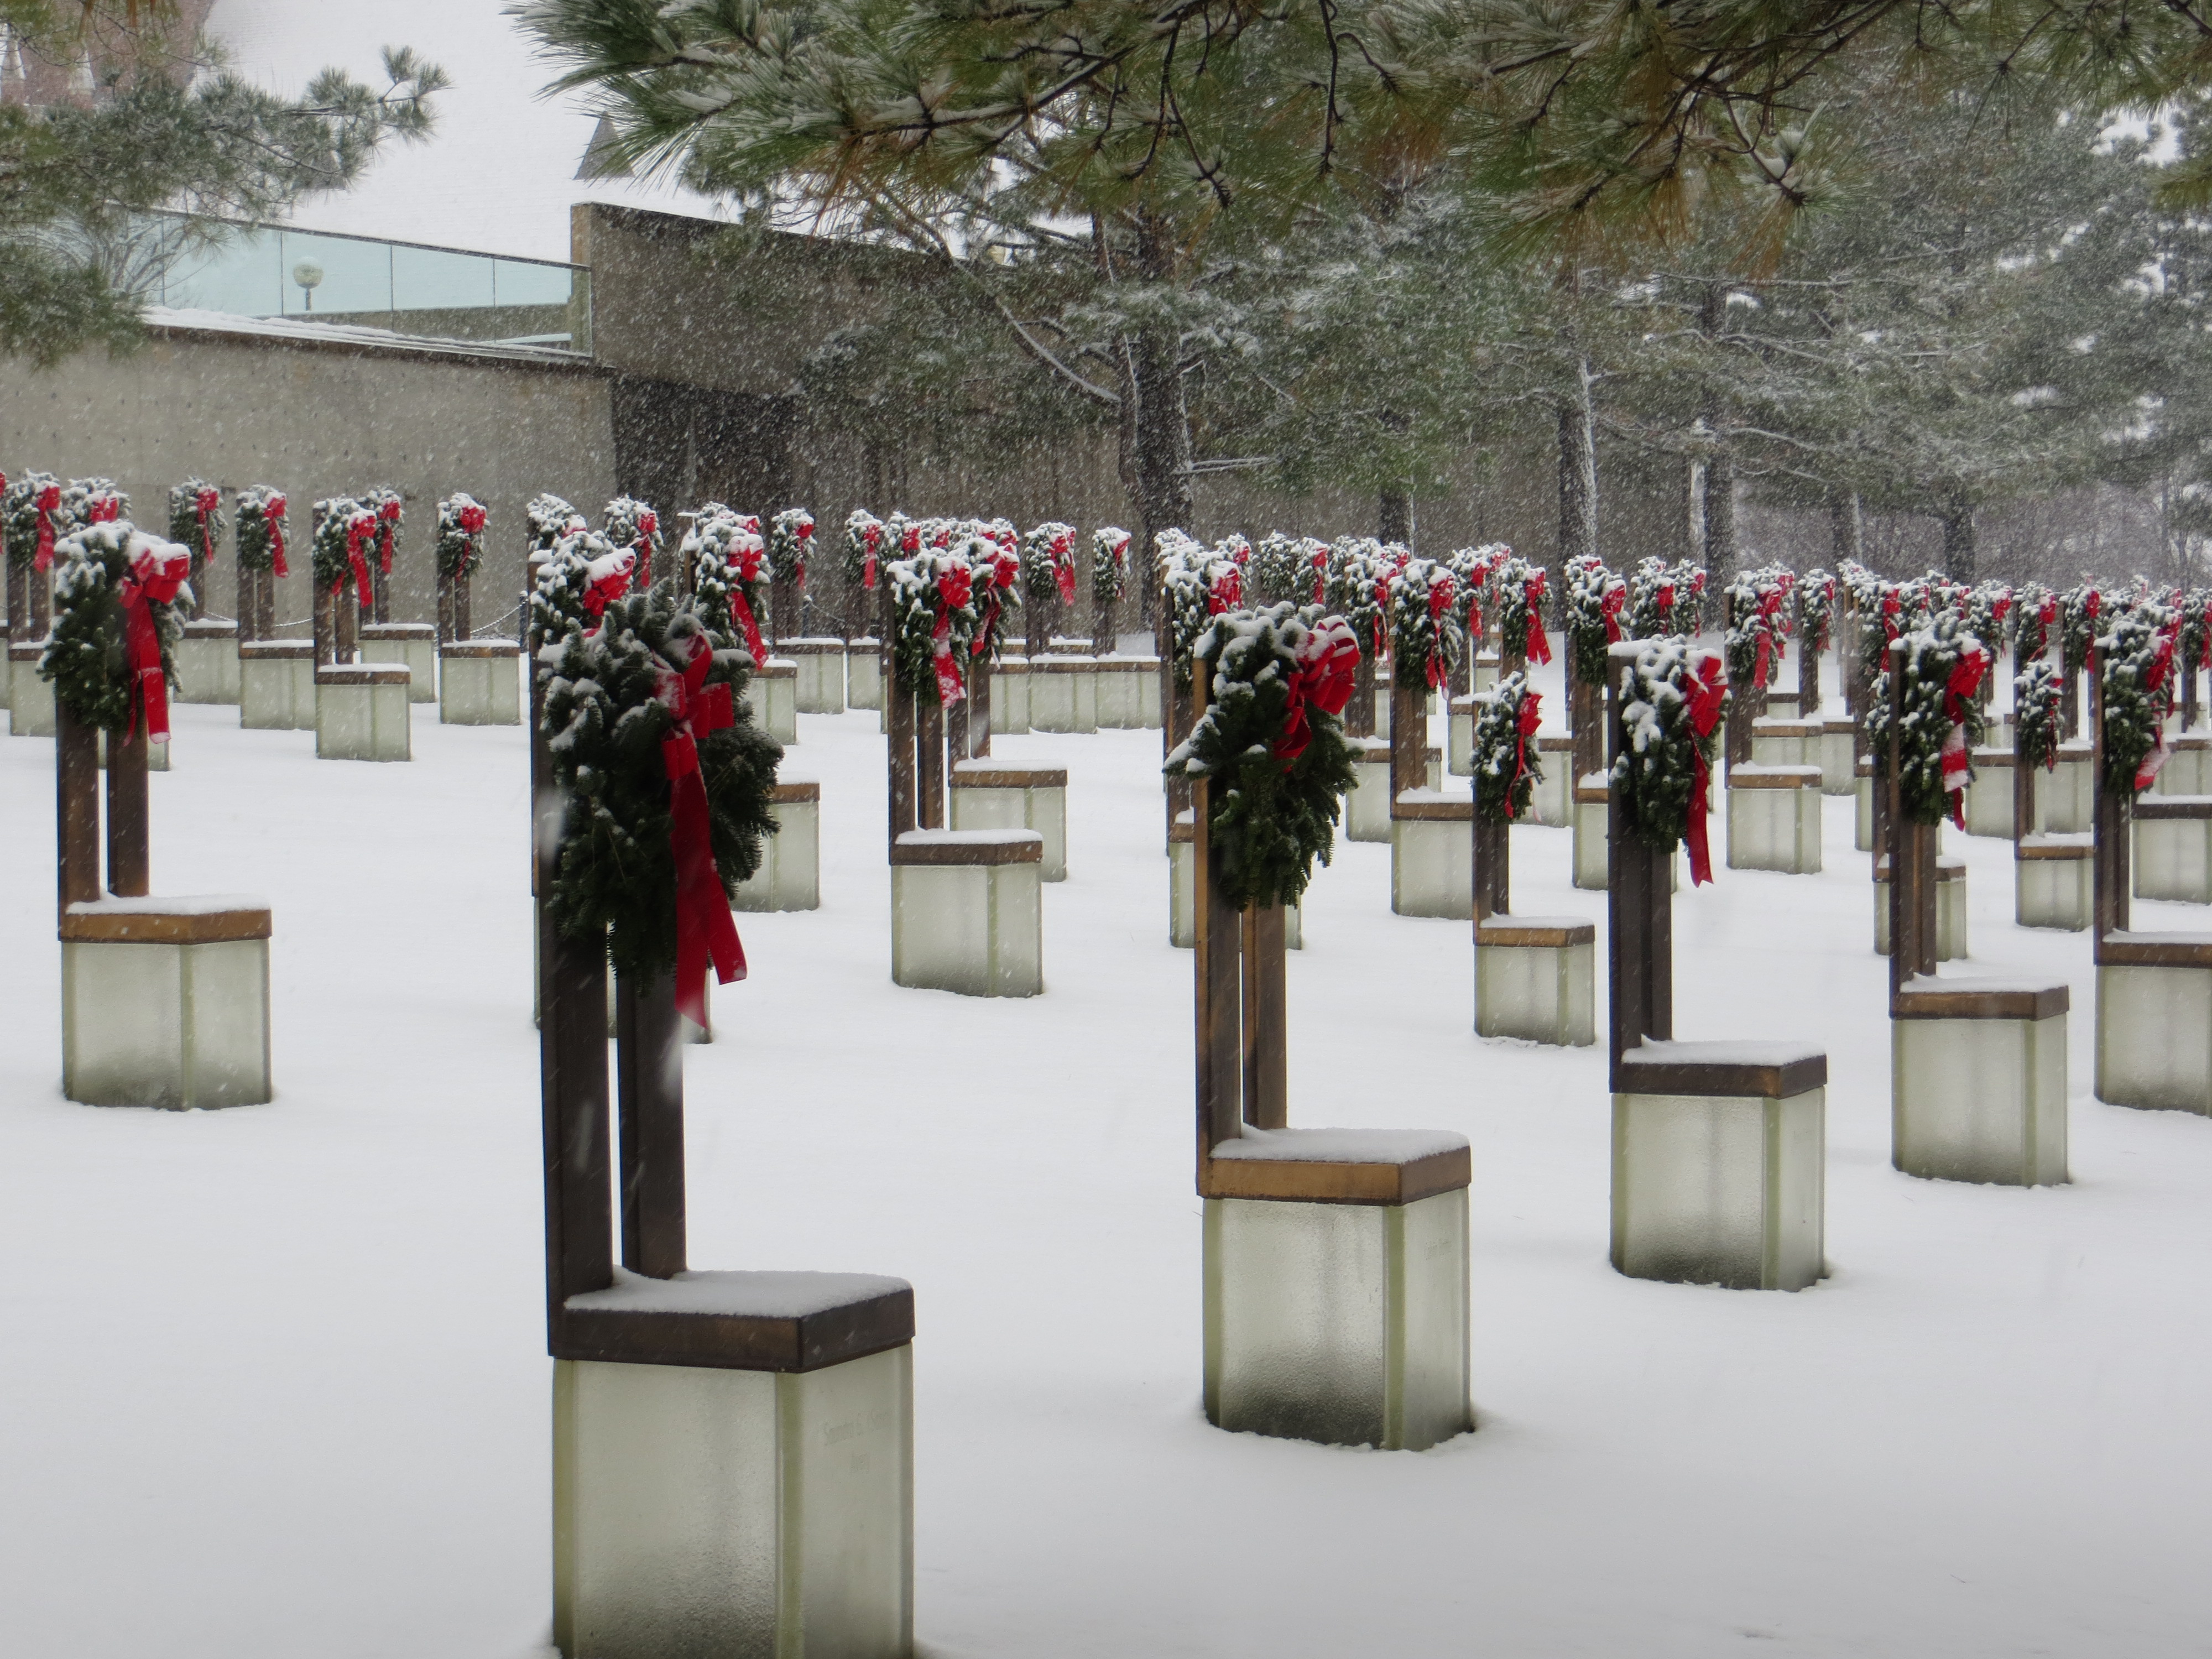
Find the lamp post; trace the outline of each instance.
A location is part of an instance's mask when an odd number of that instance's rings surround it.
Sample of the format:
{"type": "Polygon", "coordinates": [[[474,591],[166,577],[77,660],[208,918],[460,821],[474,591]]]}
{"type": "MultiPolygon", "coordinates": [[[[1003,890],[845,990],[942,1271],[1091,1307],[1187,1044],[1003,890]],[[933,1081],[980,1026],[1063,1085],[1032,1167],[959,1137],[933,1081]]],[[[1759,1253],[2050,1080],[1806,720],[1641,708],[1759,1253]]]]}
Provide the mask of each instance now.
{"type": "Polygon", "coordinates": [[[313,293],[325,278],[324,268],[313,258],[304,258],[294,264],[291,272],[293,281],[303,289],[304,310],[313,312],[313,293]]]}

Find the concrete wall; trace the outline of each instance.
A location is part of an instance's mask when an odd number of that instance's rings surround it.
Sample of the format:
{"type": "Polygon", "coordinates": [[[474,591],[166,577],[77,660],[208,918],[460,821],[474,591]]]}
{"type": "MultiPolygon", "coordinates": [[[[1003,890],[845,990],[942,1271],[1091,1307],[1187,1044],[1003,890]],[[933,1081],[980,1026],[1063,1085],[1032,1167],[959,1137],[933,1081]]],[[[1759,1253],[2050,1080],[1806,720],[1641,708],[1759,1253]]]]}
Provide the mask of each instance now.
{"type": "MultiPolygon", "coordinates": [[[[393,621],[434,620],[433,545],[438,499],[459,489],[477,496],[490,513],[486,564],[476,584],[477,630],[489,633],[521,587],[525,555],[523,502],[548,489],[595,514],[615,485],[609,380],[597,372],[492,359],[182,331],[158,331],[144,348],[125,357],[86,353],[46,374],[10,362],[0,393],[0,471],[112,477],[131,497],[134,520],[158,533],[166,524],[167,488],[190,476],[207,477],[229,494],[254,483],[279,487],[289,497],[293,579],[279,584],[278,621],[305,624],[311,604],[305,556],[312,501],[386,484],[402,492],[406,513],[394,568],[393,621]]],[[[226,544],[205,602],[215,614],[234,615],[235,561],[226,544]]]]}

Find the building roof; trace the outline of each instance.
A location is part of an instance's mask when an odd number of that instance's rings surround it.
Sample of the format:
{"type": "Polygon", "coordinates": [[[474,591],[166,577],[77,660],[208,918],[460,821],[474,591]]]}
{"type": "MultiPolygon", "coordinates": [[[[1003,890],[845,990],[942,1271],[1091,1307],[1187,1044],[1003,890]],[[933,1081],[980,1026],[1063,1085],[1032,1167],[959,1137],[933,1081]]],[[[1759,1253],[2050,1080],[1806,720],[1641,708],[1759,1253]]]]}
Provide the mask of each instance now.
{"type": "Polygon", "coordinates": [[[216,0],[208,26],[237,72],[276,91],[296,92],[319,69],[333,64],[374,85],[381,75],[380,52],[387,45],[411,46],[445,69],[453,85],[437,98],[437,130],[423,144],[392,147],[350,191],[302,202],[291,217],[302,227],[532,258],[569,259],[569,206],[576,201],[598,201],[706,217],[720,217],[713,201],[670,184],[617,177],[578,178],[597,126],[598,112],[580,97],[544,98],[539,92],[552,74],[504,10],[508,0],[382,0],[364,7],[302,3],[299,0],[216,0]]]}

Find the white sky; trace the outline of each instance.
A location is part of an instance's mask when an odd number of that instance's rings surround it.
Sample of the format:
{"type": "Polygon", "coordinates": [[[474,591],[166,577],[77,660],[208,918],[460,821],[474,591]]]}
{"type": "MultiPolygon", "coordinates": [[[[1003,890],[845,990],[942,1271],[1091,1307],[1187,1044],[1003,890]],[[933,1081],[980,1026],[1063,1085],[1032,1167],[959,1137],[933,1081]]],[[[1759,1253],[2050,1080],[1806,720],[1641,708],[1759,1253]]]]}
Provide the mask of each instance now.
{"type": "Polygon", "coordinates": [[[569,257],[568,209],[577,199],[606,200],[707,216],[714,211],[702,198],[674,189],[574,178],[595,120],[577,100],[547,100],[537,95],[550,74],[502,10],[506,0],[367,0],[343,6],[328,0],[217,0],[209,25],[238,71],[274,90],[295,91],[319,69],[332,64],[380,86],[380,51],[386,44],[411,46],[445,69],[454,85],[438,99],[438,127],[428,143],[392,149],[350,192],[310,199],[293,216],[302,226],[503,254],[564,260],[569,257]]]}

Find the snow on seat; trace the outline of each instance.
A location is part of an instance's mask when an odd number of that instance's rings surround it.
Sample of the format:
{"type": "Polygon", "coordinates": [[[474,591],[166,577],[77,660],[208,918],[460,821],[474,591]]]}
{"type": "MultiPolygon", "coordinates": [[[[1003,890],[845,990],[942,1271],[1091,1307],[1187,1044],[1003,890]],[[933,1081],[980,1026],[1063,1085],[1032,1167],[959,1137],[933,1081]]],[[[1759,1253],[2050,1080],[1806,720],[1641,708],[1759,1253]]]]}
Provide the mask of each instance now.
{"type": "Polygon", "coordinates": [[[272,931],[271,911],[267,901],[252,896],[217,895],[196,896],[106,898],[73,902],[63,910],[58,935],[64,941],[193,944],[270,938],[272,931]]]}
{"type": "Polygon", "coordinates": [[[920,830],[902,832],[892,843],[890,860],[893,866],[994,866],[1041,862],[1044,838],[1036,831],[1025,830],[920,830]]]}
{"type": "Polygon", "coordinates": [[[611,1287],[571,1295],[556,1312],[552,1341],[555,1358],[791,1372],[818,1370],[902,1345],[914,1337],[913,1286],[902,1279],[872,1274],[791,1271],[685,1272],[663,1280],[617,1268],[611,1287]]]}
{"type": "Polygon", "coordinates": [[[1443,1131],[1340,1128],[1289,1128],[1263,1130],[1246,1126],[1237,1137],[1219,1142],[1201,1170],[1201,1196],[1293,1201],[1400,1205],[1468,1186],[1471,1176],[1471,1151],[1466,1136],[1443,1131]]]}
{"type": "Polygon", "coordinates": [[[1621,1054],[1617,1094],[1738,1096],[1783,1099],[1826,1085],[1827,1073],[1826,1051],[1812,1045],[1776,1041],[1682,1042],[1647,1040],[1621,1054]]]}

